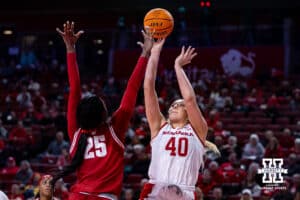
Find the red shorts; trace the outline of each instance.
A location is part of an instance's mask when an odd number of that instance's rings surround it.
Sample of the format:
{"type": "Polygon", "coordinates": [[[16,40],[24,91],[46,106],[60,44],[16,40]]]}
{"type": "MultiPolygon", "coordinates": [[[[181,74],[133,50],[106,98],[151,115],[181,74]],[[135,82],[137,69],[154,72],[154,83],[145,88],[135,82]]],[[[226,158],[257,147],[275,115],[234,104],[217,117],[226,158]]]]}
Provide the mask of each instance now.
{"type": "Polygon", "coordinates": [[[148,197],[148,196],[152,191],[152,189],[154,185],[155,184],[147,183],[145,184],[144,185],[142,191],[141,191],[139,200],[143,200],[148,197]]]}
{"type": "MultiPolygon", "coordinates": [[[[154,186],[154,184],[150,183],[146,183],[143,188],[140,194],[139,200],[144,200],[144,199],[149,197],[147,196],[151,193],[154,186]]],[[[194,192],[194,199],[196,199],[196,192],[194,192]]]]}
{"type": "Polygon", "coordinates": [[[88,195],[77,193],[70,193],[69,196],[68,200],[110,200],[107,198],[105,198],[92,195],[88,195]]]}

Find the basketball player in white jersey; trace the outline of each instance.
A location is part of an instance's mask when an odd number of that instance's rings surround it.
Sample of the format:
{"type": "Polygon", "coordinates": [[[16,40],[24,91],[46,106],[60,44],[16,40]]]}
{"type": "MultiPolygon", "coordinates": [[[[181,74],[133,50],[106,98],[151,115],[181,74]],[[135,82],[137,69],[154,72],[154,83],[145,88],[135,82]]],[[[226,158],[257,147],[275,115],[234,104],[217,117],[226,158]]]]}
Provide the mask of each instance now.
{"type": "Polygon", "coordinates": [[[197,104],[195,93],[183,69],[184,66],[190,63],[193,58],[197,55],[194,48],[190,47],[186,48],[182,47],[180,55],[176,58],[174,67],[181,94],[183,99],[174,100],[168,111],[168,119],[163,116],[159,108],[158,98],[155,89],[155,83],[159,58],[162,47],[165,40],[160,40],[154,44],[151,51],[151,55],[148,62],[144,83],[144,90],[146,114],[148,120],[151,133],[151,145],[152,149],[151,162],[148,173],[150,178],[149,183],[145,185],[139,199],[156,199],[165,200],[170,199],[191,200],[195,200],[195,185],[197,181],[199,170],[203,164],[203,156],[205,153],[204,145],[208,129],[207,124],[197,104]]]}

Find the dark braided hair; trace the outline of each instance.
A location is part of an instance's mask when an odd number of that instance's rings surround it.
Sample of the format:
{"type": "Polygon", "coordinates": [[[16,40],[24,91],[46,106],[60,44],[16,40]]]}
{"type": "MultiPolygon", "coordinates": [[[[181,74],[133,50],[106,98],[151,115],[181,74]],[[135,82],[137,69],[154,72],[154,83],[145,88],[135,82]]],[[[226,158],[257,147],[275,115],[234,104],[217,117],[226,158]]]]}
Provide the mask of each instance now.
{"type": "Polygon", "coordinates": [[[81,129],[85,130],[85,133],[80,135],[76,152],[70,164],[66,166],[61,170],[54,173],[52,181],[53,188],[56,182],[56,181],[65,176],[75,171],[78,166],[80,166],[84,158],[84,155],[87,143],[87,139],[90,134],[89,133],[107,120],[107,109],[105,104],[103,100],[98,97],[93,95],[93,96],[86,97],[81,100],[77,108],[76,113],[76,117],[77,123],[81,129]]]}

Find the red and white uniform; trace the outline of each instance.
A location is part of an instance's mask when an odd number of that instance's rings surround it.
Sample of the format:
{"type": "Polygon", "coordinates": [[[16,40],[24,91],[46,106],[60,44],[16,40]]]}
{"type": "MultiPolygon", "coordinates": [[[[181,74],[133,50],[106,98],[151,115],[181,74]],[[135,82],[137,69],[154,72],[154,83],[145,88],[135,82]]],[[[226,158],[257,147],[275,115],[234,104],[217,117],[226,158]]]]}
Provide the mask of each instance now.
{"type": "MultiPolygon", "coordinates": [[[[96,130],[92,132],[88,139],[83,161],[77,170],[77,182],[71,187],[69,199],[117,199],[121,192],[122,187],[124,162],[124,147],[123,143],[125,139],[125,133],[128,127],[130,119],[133,113],[136,101],[138,90],[144,77],[147,60],[146,58],[140,57],[136,66],[129,80],[119,108],[114,112],[110,121],[104,124],[96,130]]],[[[67,56],[68,70],[68,74],[70,86],[70,92],[68,100],[68,110],[67,114],[68,124],[68,132],[71,143],[70,152],[71,156],[75,155],[77,148],[79,139],[81,134],[85,134],[78,126],[76,122],[76,109],[81,97],[79,76],[75,53],[68,53],[67,56]]]]}
{"type": "MultiPolygon", "coordinates": [[[[204,146],[190,124],[186,124],[184,127],[175,129],[167,122],[160,130],[156,137],[151,142],[152,152],[151,163],[149,169],[149,174],[150,180],[149,182],[155,185],[171,185],[173,184],[178,186],[192,199],[194,199],[194,192],[200,168],[204,165],[203,160],[203,156],[205,152],[204,146]]],[[[148,197],[155,196],[159,189],[153,188],[148,197]]]]}

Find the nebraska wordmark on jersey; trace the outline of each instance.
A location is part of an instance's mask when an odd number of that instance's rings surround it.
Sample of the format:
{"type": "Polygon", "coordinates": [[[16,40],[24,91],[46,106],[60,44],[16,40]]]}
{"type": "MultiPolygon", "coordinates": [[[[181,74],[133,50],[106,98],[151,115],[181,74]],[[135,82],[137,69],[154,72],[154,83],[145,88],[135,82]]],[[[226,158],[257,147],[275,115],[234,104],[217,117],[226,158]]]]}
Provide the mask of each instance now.
{"type": "Polygon", "coordinates": [[[152,151],[151,162],[149,170],[150,183],[160,183],[175,184],[182,187],[194,187],[197,181],[199,170],[203,164],[203,156],[205,151],[202,143],[193,128],[188,124],[181,128],[174,128],[167,122],[160,130],[156,137],[152,139],[151,143],[152,151]]]}

